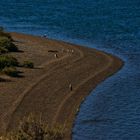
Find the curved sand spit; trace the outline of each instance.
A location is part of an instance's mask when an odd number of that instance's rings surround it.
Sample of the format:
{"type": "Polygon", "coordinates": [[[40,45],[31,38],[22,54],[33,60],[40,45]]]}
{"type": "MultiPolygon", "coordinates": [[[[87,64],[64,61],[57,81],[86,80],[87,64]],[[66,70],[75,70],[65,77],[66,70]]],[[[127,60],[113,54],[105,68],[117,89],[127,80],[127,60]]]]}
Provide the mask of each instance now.
{"type": "Polygon", "coordinates": [[[93,49],[86,48],[79,46],[59,41],[54,40],[46,39],[39,37],[15,33],[11,33],[16,42],[15,42],[23,52],[17,53],[13,53],[14,56],[18,58],[21,62],[26,59],[32,60],[35,63],[36,69],[30,69],[20,68],[18,69],[24,72],[22,78],[7,78],[12,82],[0,82],[0,104],[1,102],[0,111],[0,124],[1,122],[0,131],[1,133],[14,128],[22,117],[32,113],[42,114],[43,120],[48,122],[50,125],[61,124],[65,124],[66,128],[66,134],[65,139],[71,139],[71,130],[73,123],[75,115],[80,104],[83,100],[90,92],[94,88],[103,80],[114,73],[119,69],[120,69],[123,63],[119,58],[113,56],[97,50],[93,49]],[[47,52],[50,50],[56,50],[57,58],[54,52],[47,52]],[[72,92],[69,87],[70,83],[72,86],[72,92]]]}

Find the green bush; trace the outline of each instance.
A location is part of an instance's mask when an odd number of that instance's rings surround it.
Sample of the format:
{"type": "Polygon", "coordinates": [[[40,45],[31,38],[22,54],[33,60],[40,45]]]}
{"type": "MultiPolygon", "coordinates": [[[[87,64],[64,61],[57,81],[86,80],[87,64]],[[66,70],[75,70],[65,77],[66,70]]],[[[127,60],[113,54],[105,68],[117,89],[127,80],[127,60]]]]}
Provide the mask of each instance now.
{"type": "Polygon", "coordinates": [[[1,36],[3,37],[1,37],[0,35],[0,47],[6,49],[11,52],[15,52],[19,50],[18,49],[16,46],[17,45],[14,45],[10,39],[6,37],[1,36]]]}
{"type": "Polygon", "coordinates": [[[20,123],[19,128],[15,132],[7,134],[7,136],[3,137],[2,136],[0,140],[63,140],[64,136],[64,127],[58,126],[60,127],[55,127],[51,128],[46,124],[43,123],[42,120],[38,119],[39,120],[33,119],[31,116],[25,119],[20,123]]]}
{"type": "Polygon", "coordinates": [[[13,77],[17,77],[18,76],[18,72],[16,68],[14,67],[5,67],[2,71],[3,73],[9,76],[13,77]]]}
{"type": "Polygon", "coordinates": [[[34,68],[34,63],[30,61],[24,61],[23,63],[23,67],[30,68],[34,68]]]}
{"type": "Polygon", "coordinates": [[[0,70],[1,70],[6,67],[16,66],[20,65],[19,64],[16,58],[15,58],[11,56],[6,56],[0,55],[0,70]]]}

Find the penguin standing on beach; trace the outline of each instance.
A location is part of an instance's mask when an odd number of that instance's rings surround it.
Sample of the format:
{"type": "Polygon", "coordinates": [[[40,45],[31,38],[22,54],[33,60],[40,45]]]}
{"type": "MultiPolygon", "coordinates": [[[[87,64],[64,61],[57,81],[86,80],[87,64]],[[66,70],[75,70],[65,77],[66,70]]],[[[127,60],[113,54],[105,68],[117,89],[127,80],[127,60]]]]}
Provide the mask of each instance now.
{"type": "Polygon", "coordinates": [[[58,58],[58,55],[56,54],[53,55],[55,56],[53,57],[58,58]]]}
{"type": "Polygon", "coordinates": [[[45,38],[47,38],[47,35],[45,34],[42,36],[45,38]]]}
{"type": "Polygon", "coordinates": [[[73,84],[69,84],[69,88],[71,92],[73,90],[72,85],[73,84]]]}

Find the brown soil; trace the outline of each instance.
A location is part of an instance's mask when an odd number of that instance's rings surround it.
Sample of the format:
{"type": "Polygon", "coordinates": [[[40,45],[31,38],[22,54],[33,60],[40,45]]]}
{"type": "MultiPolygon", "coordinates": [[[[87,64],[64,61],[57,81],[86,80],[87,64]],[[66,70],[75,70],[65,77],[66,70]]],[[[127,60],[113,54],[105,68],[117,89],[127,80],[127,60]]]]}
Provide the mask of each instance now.
{"type": "Polygon", "coordinates": [[[102,81],[106,78],[114,73],[120,69],[123,63],[120,59],[109,54],[93,49],[87,48],[72,44],[54,40],[28,35],[21,34],[17,33],[11,33],[17,45],[21,52],[15,53],[10,53],[13,55],[22,63],[25,60],[29,60],[33,61],[35,65],[35,69],[21,68],[17,68],[23,72],[19,78],[12,78],[4,76],[0,76],[6,80],[1,80],[0,85],[0,132],[2,133],[6,131],[10,130],[16,127],[18,122],[22,117],[32,113],[38,114],[42,114],[43,120],[48,122],[50,125],[61,124],[65,124],[66,128],[65,140],[71,139],[71,131],[73,124],[74,119],[79,107],[79,106],[84,99],[90,92],[93,89],[102,81]],[[72,86],[72,91],[69,87],[70,83],[72,86]]]}

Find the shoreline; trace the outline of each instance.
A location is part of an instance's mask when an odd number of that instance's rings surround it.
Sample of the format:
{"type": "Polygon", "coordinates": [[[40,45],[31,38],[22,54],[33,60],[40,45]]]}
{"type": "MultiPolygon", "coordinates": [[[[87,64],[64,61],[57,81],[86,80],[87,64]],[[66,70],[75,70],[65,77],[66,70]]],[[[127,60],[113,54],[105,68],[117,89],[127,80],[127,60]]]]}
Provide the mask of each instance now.
{"type": "Polygon", "coordinates": [[[41,110],[43,117],[44,121],[47,121],[50,125],[61,124],[65,123],[66,127],[66,133],[65,138],[66,140],[71,139],[71,132],[78,109],[82,102],[96,87],[99,84],[104,80],[119,70],[123,65],[123,61],[119,58],[110,54],[94,49],[88,48],[81,46],[61,41],[43,38],[35,36],[18,33],[11,33],[11,34],[19,47],[24,52],[20,54],[14,53],[11,54],[16,56],[21,61],[27,57],[31,59],[35,64],[37,69],[30,70],[24,69],[25,77],[20,79],[11,79],[16,82],[12,83],[0,84],[0,88],[2,88],[3,92],[8,92],[7,98],[8,103],[2,106],[6,106],[7,112],[2,114],[0,117],[0,121],[4,124],[0,127],[0,131],[14,128],[16,126],[19,119],[31,112],[39,113],[41,110]],[[58,59],[54,58],[54,54],[48,52],[48,50],[58,50],[58,59]],[[71,91],[69,90],[68,85],[72,82],[73,90],[71,91]],[[11,97],[10,92],[11,88],[14,96],[15,97],[11,97]],[[74,52],[68,52],[74,49],[74,52]],[[8,84],[7,88],[1,86],[5,86],[8,84]],[[21,89],[17,89],[18,86],[21,89]]]}

